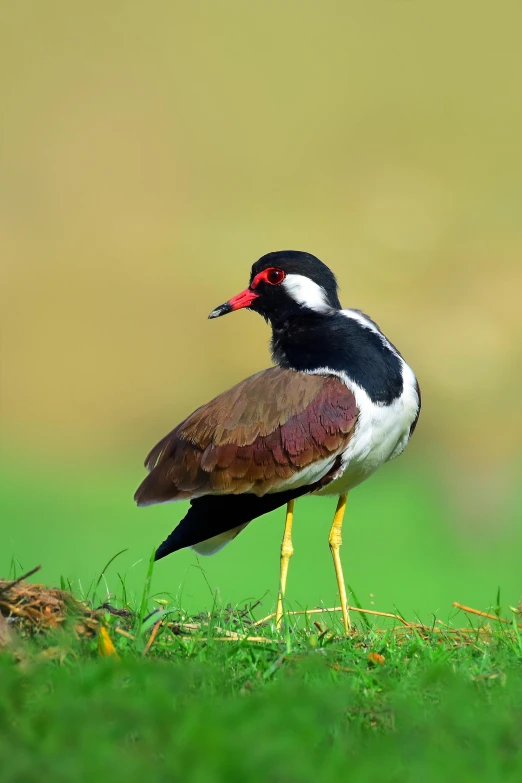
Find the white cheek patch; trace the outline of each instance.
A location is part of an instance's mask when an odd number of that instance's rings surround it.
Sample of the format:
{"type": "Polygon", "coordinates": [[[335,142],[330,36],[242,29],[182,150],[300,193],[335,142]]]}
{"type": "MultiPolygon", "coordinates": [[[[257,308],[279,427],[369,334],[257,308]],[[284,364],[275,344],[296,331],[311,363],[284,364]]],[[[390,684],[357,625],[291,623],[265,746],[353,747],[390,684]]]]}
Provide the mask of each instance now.
{"type": "Polygon", "coordinates": [[[332,310],[331,305],[328,303],[325,290],[319,285],[306,276],[295,274],[287,274],[282,284],[288,295],[294,299],[297,303],[308,308],[319,312],[323,311],[332,310]]]}

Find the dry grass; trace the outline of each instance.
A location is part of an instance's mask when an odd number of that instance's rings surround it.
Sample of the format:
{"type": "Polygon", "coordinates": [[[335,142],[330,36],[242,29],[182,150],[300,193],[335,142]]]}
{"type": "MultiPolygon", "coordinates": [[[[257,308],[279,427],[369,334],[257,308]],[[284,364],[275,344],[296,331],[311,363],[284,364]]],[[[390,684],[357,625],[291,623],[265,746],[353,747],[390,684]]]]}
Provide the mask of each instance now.
{"type": "Polygon", "coordinates": [[[41,568],[38,566],[15,580],[0,580],[0,618],[4,621],[0,625],[0,645],[12,639],[14,629],[19,636],[29,636],[62,627],[69,619],[73,620],[75,633],[83,635],[94,635],[99,625],[99,611],[93,610],[77,600],[70,592],[54,588],[49,588],[42,584],[34,584],[27,581],[28,577],[33,575],[41,568]]]}
{"type": "MultiPolygon", "coordinates": [[[[160,639],[162,647],[176,641],[183,644],[204,644],[210,642],[227,642],[280,645],[289,643],[286,633],[279,633],[275,627],[275,612],[257,620],[253,619],[251,609],[235,610],[228,608],[213,616],[203,614],[196,618],[184,618],[179,610],[155,609],[144,618],[128,608],[117,608],[107,603],[95,608],[78,600],[68,591],[31,583],[26,580],[38,571],[38,567],[14,580],[0,580],[0,646],[9,646],[23,638],[32,637],[64,627],[71,629],[77,637],[98,637],[98,650],[101,655],[117,654],[112,639],[122,638],[133,644],[142,638],[141,655],[147,656],[160,639]],[[177,613],[180,619],[171,620],[177,613]]],[[[481,625],[456,626],[435,619],[431,625],[408,621],[400,615],[352,606],[349,611],[360,614],[364,622],[359,629],[354,624],[349,639],[354,648],[367,646],[369,630],[375,639],[384,635],[398,645],[411,641],[412,635],[423,641],[433,640],[453,646],[474,644],[479,640],[486,643],[496,635],[489,620],[502,625],[506,633],[516,641],[522,626],[513,620],[454,602],[453,606],[467,615],[481,618],[481,625]],[[370,626],[368,617],[382,618],[387,627],[370,626]]],[[[338,606],[289,612],[285,613],[286,623],[296,641],[317,637],[320,643],[342,640],[336,620],[328,626],[323,622],[326,615],[330,620],[342,610],[338,606]],[[316,615],[323,615],[323,621],[308,621],[316,615]]],[[[514,618],[518,618],[518,609],[513,609],[514,618]]]]}

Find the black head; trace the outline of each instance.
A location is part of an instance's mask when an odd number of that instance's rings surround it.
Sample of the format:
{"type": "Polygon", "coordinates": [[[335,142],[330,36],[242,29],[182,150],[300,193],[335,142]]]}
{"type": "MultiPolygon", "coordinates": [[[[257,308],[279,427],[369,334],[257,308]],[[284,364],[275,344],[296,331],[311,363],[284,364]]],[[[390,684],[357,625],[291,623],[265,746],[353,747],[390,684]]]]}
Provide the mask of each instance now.
{"type": "Polygon", "coordinates": [[[336,278],[329,268],[315,256],[301,251],[286,250],[269,253],[258,260],[252,267],[249,287],[244,291],[217,308],[208,316],[214,318],[245,307],[260,313],[268,320],[280,320],[308,312],[325,313],[341,309],[336,278]]]}

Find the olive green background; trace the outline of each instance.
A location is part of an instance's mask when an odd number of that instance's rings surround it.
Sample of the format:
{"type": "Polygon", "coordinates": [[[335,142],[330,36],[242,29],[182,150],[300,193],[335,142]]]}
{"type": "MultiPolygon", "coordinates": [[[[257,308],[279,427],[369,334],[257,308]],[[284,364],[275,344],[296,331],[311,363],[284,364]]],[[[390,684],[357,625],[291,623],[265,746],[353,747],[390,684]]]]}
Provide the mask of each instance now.
{"type": "MultiPolygon", "coordinates": [[[[423,394],[423,416],[407,453],[351,495],[343,551],[347,578],[365,605],[448,615],[452,599],[489,606],[500,586],[504,603],[516,604],[522,592],[520,572],[522,288],[522,52],[520,3],[384,1],[366,2],[118,2],[0,2],[0,159],[1,379],[0,575],[8,573],[14,556],[25,569],[43,563],[42,579],[55,583],[62,574],[84,588],[118,549],[129,548],[107,573],[109,589],[118,589],[118,569],[133,587],[141,584],[148,554],[184,513],[184,505],[136,510],[131,497],[143,475],[142,460],[150,446],[191,410],[241,378],[268,365],[268,329],[261,319],[246,311],[209,323],[207,313],[247,285],[250,265],[264,252],[287,247],[315,252],[338,274],[343,304],[366,310],[395,342],[418,374],[423,394]]],[[[185,551],[158,564],[153,584],[194,607],[211,605],[216,588],[223,601],[262,597],[267,610],[274,601],[282,520],[281,512],[256,522],[220,554],[207,560],[185,551]]],[[[335,584],[326,541],[332,502],[306,499],[297,504],[294,558],[289,577],[289,599],[304,605],[335,602],[335,584]]]]}

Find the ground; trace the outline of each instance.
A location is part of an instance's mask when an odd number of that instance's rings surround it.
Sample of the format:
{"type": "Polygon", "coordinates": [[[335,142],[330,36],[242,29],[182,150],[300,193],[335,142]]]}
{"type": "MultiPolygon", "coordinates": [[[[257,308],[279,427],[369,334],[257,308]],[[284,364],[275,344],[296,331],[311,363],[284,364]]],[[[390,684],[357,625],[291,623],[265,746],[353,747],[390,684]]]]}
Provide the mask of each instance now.
{"type": "Polygon", "coordinates": [[[150,595],[152,563],[141,595],[133,600],[121,593],[92,614],[91,608],[104,602],[95,584],[87,601],[78,605],[68,594],[32,587],[26,582],[0,584],[0,606],[12,620],[3,623],[4,650],[0,655],[0,763],[2,781],[90,781],[96,779],[211,781],[263,781],[398,780],[519,781],[522,777],[522,644],[517,611],[497,609],[488,617],[456,609],[452,623],[409,623],[400,616],[386,617],[353,611],[354,633],[343,639],[337,613],[287,615],[285,628],[278,632],[271,618],[259,617],[259,607],[221,607],[190,617],[166,598],[150,595]]]}

